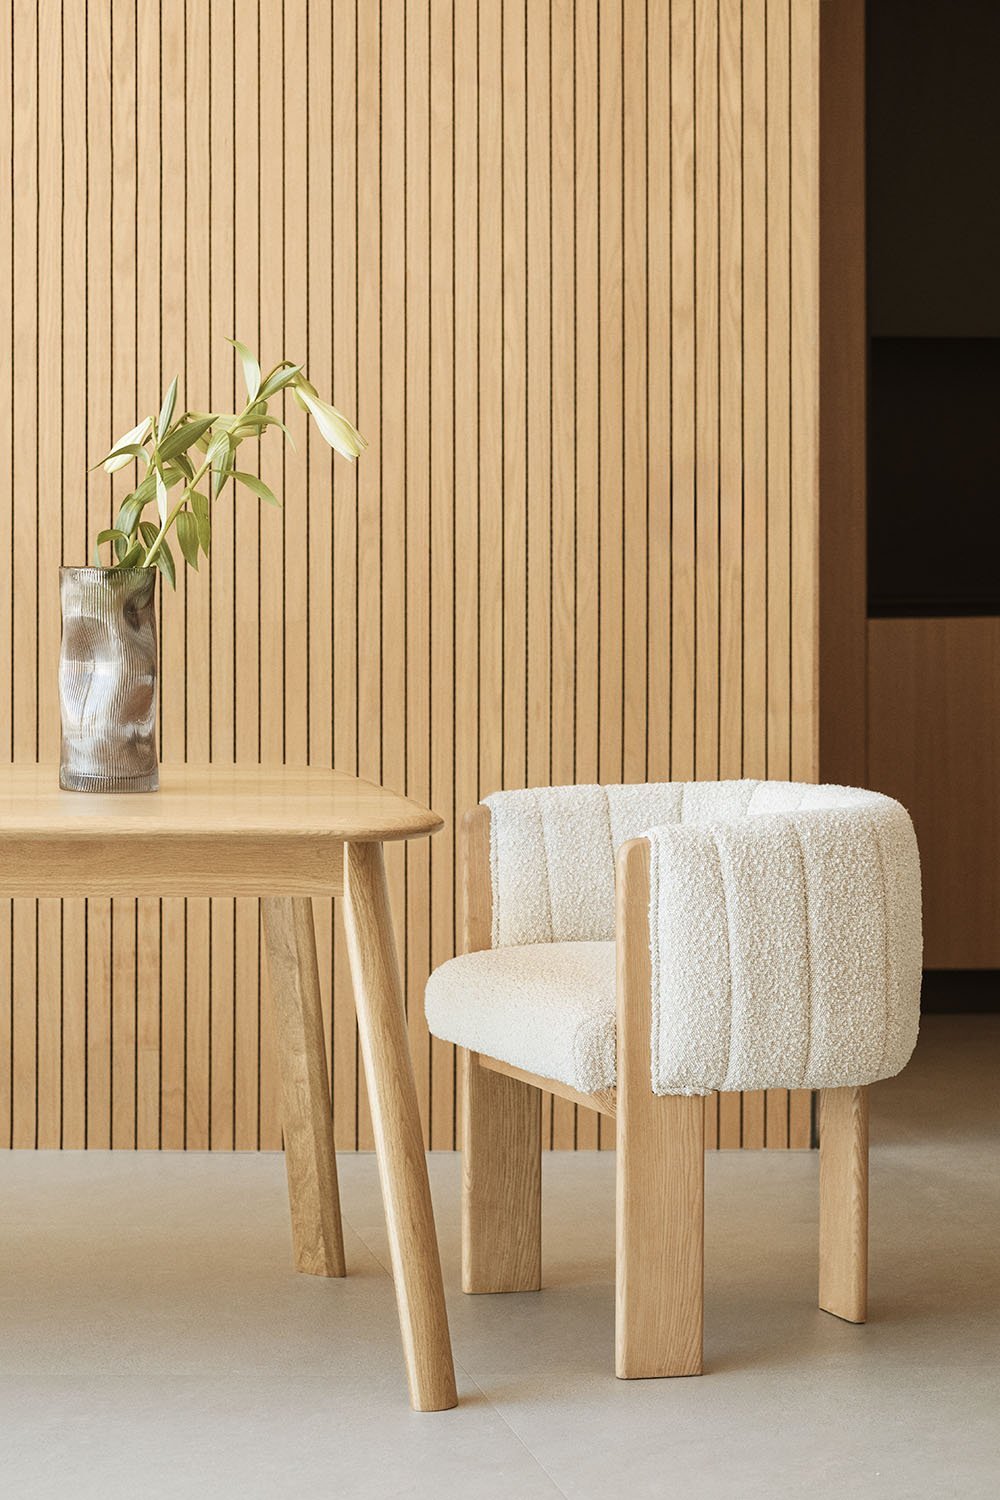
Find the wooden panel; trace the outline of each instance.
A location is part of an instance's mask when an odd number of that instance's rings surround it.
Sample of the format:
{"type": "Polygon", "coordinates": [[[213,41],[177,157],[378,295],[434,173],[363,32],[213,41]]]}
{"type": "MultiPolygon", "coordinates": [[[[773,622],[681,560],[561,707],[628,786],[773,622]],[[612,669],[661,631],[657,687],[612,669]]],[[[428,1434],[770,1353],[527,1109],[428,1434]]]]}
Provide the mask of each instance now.
{"type": "Polygon", "coordinates": [[[867,374],[865,142],[865,0],[838,0],[838,4],[820,6],[820,210],[822,231],[819,244],[820,470],[820,559],[824,586],[819,592],[820,705],[818,719],[820,776],[822,780],[853,785],[866,785],[866,482],[867,374]]]}
{"type": "MultiPolygon", "coordinates": [[[[478,0],[220,0],[116,0],[91,8],[14,0],[0,33],[0,151],[13,168],[0,182],[0,347],[11,375],[0,432],[11,461],[0,478],[0,597],[17,603],[0,610],[0,700],[10,705],[0,753],[21,762],[56,753],[57,563],[78,563],[130,480],[87,467],[176,371],[191,405],[232,403],[239,382],[226,334],[259,346],[263,358],[305,357],[314,381],[357,417],[372,446],[356,469],[332,460],[287,402],[299,450],[265,450],[261,470],[285,495],[284,515],[219,503],[212,564],[161,601],[161,741],[167,758],[341,766],[431,802],[447,824],[435,842],[387,852],[387,868],[426,1140],[454,1147],[458,1082],[451,1049],[429,1041],[421,1014],[423,980],[456,946],[453,827],[464,809],[500,785],[752,775],[817,775],[819,33],[858,5],[807,0],[478,0]]],[[[0,904],[0,1144],[244,1149],[281,1144],[257,903],[237,894],[225,901],[116,897],[0,904]]],[[[372,1144],[339,913],[324,899],[314,904],[338,1146],[372,1144]]],[[[808,1144],[809,1098],[778,1094],[708,1101],[705,1138],[724,1147],[808,1144]]],[[[544,1102],[543,1137],[558,1148],[613,1146],[614,1123],[563,1099],[544,1102]]]]}
{"type": "Polygon", "coordinates": [[[963,619],[881,619],[868,622],[868,776],[872,787],[898,798],[912,815],[920,848],[923,886],[925,968],[1000,968],[1000,799],[997,794],[997,766],[1000,761],[1000,619],[969,618],[963,619]]]}

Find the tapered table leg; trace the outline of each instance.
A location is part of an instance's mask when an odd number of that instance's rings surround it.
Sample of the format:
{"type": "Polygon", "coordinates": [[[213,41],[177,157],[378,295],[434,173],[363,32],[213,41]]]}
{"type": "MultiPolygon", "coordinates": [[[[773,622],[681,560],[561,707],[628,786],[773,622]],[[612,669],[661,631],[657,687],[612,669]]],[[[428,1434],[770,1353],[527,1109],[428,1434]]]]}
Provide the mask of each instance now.
{"type": "Polygon", "coordinates": [[[412,1405],[420,1411],[442,1410],[457,1405],[454,1372],[420,1120],[405,1021],[381,844],[345,845],[344,916],[395,1285],[412,1405]]]}
{"type": "Polygon", "coordinates": [[[346,1275],[324,1033],[311,902],[309,898],[272,897],[261,902],[271,978],[272,1000],[282,1095],[282,1117],[296,1269],[309,1274],[338,1277],[346,1275]]]}

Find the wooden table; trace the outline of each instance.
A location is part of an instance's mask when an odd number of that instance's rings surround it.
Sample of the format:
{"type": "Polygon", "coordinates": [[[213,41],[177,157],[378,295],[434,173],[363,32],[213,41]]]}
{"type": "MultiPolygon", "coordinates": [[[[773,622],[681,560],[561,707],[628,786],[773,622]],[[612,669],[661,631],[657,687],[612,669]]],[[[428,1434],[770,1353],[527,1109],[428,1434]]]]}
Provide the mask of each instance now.
{"type": "Polygon", "coordinates": [[[450,1408],[457,1400],[437,1246],[383,862],[382,842],[430,835],[442,825],[438,816],[396,794],[333,770],[163,767],[160,792],[125,796],[61,792],[55,766],[0,767],[0,897],[260,897],[270,966],[295,1264],[301,1272],[343,1277],[345,1267],[311,897],[343,895],[348,947],[412,1404],[418,1411],[450,1408]]]}

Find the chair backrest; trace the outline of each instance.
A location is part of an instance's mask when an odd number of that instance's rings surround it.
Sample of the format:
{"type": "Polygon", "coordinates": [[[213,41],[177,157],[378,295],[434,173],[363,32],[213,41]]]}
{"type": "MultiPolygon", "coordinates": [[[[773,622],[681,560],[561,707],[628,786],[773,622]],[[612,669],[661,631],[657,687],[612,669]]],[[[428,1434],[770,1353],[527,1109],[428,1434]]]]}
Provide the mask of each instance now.
{"type": "Polygon", "coordinates": [[[806,809],[894,803],[879,794],[852,788],[749,779],[737,781],[550,787],[498,792],[483,799],[491,812],[491,858],[493,947],[552,941],[610,940],[614,935],[615,854],[623,843],[665,824],[702,826],[737,821],[748,816],[806,809]]]}

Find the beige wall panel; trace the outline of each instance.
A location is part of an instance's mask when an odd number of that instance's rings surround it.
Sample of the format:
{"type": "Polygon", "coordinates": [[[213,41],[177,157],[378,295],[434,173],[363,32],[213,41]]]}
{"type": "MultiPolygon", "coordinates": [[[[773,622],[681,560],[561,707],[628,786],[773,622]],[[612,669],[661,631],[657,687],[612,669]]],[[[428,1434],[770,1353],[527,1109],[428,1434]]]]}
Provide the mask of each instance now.
{"type": "MultiPolygon", "coordinates": [[[[189,401],[231,404],[240,382],[226,334],[259,346],[263,358],[304,357],[315,383],[356,416],[372,447],[356,470],[333,460],[287,404],[299,451],[263,450],[260,471],[286,500],[281,516],[227,496],[216,508],[213,561],[161,602],[163,757],[341,765],[435,805],[446,831],[387,860],[424,1127],[433,1148],[454,1147],[457,1081],[452,1050],[428,1039],[420,1005],[427,971],[455,950],[454,828],[465,807],[501,785],[815,773],[817,644],[818,0],[478,0],[221,0],[114,0],[95,8],[15,0],[0,34],[0,153],[15,166],[0,185],[0,350],[14,376],[0,409],[0,437],[13,460],[0,477],[0,596],[18,604],[0,611],[0,700],[10,705],[0,753],[18,761],[57,754],[58,564],[78,563],[131,480],[87,468],[177,371],[189,401]]],[[[281,1140],[256,902],[73,900],[0,905],[0,1144],[34,1147],[273,1149],[281,1140]]],[[[339,913],[315,902],[337,1145],[372,1145],[339,913]]],[[[778,1093],[707,1101],[708,1143],[749,1147],[808,1143],[809,1099],[778,1093]]],[[[546,1143],[568,1149],[613,1145],[613,1125],[563,1100],[547,1102],[546,1143]]]]}

